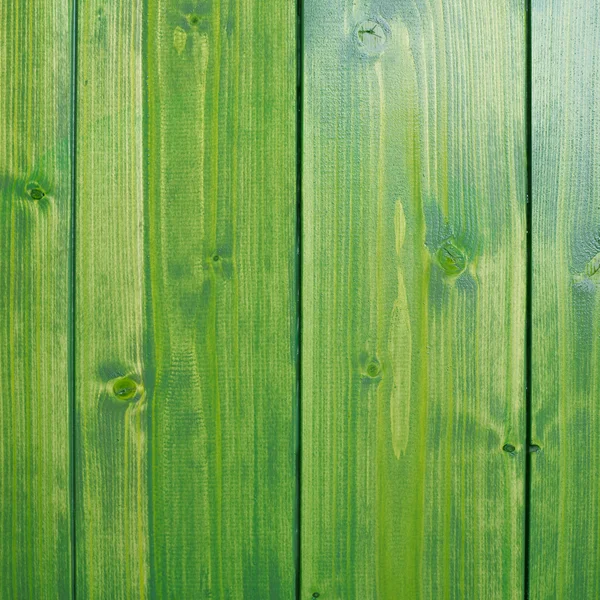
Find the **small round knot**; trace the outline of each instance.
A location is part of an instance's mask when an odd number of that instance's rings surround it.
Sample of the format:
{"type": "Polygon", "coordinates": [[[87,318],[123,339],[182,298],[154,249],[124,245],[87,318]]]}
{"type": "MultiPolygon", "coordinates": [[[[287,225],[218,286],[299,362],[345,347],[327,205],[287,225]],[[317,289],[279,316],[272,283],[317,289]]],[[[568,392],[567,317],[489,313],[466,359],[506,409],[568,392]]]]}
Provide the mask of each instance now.
{"type": "Polygon", "coordinates": [[[125,376],[115,380],[113,384],[112,391],[115,397],[122,401],[128,401],[136,397],[138,393],[138,383],[130,377],[125,376]]]}
{"type": "Polygon", "coordinates": [[[200,17],[196,14],[191,14],[188,18],[189,23],[192,25],[197,25],[200,21],[200,17]]]}
{"type": "Polygon", "coordinates": [[[458,275],[466,268],[467,260],[465,253],[453,240],[448,239],[440,246],[437,252],[437,257],[440,267],[449,275],[458,275]]]}
{"type": "Polygon", "coordinates": [[[537,453],[541,451],[541,450],[540,446],[536,444],[533,444],[529,446],[528,451],[531,453],[537,453]]]}
{"type": "Polygon", "coordinates": [[[367,375],[371,378],[375,378],[380,374],[381,370],[381,366],[379,362],[375,360],[373,360],[367,365],[366,370],[367,375]]]}
{"type": "Polygon", "coordinates": [[[510,444],[505,444],[503,447],[503,451],[508,453],[512,454],[514,453],[516,449],[514,445],[510,444]]]}
{"type": "Polygon", "coordinates": [[[376,17],[364,21],[359,24],[355,30],[356,40],[359,48],[364,52],[368,54],[378,54],[383,51],[391,31],[388,24],[382,18],[376,17]]]}
{"type": "Polygon", "coordinates": [[[220,256],[217,254],[216,253],[213,257],[213,260],[214,262],[218,262],[220,260],[220,256]]]}
{"type": "Polygon", "coordinates": [[[40,200],[45,197],[45,193],[41,189],[37,188],[32,188],[29,193],[31,198],[34,200],[40,200]]]}
{"type": "Polygon", "coordinates": [[[314,592],[312,595],[313,598],[317,598],[321,596],[320,595],[318,592],[314,592]]]}

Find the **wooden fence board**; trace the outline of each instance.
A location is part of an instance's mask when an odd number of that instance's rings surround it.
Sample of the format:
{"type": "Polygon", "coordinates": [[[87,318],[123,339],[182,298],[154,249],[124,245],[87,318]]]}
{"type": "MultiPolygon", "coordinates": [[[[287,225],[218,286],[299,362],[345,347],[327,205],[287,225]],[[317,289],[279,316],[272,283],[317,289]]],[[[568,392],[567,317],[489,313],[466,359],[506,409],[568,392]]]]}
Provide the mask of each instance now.
{"type": "Polygon", "coordinates": [[[148,264],[155,371],[152,396],[152,527],[157,598],[293,598],[294,592],[295,425],[296,305],[295,300],[296,116],[295,4],[290,0],[191,3],[184,0],[162,0],[148,4],[147,58],[148,96],[148,264]]]}
{"type": "Polygon", "coordinates": [[[146,350],[145,325],[144,233],[143,106],[142,0],[120,3],[103,0],[90,0],[79,5],[78,39],[76,261],[76,473],[76,511],[77,595],[86,598],[147,598],[149,585],[148,396],[144,386],[149,361],[146,350]],[[114,394],[121,384],[126,385],[119,396],[114,394]]]}
{"type": "Polygon", "coordinates": [[[600,393],[600,298],[599,291],[600,241],[600,127],[596,118],[600,105],[600,2],[587,0],[532,0],[532,213],[532,441],[542,449],[532,456],[531,509],[530,596],[532,600],[546,598],[600,598],[600,521],[598,507],[600,500],[600,413],[597,406],[600,393]]]}
{"type": "Polygon", "coordinates": [[[306,0],[304,20],[303,249],[302,598],[368,599],[463,598],[517,599],[523,596],[525,384],[524,353],[526,285],[526,82],[525,7],[524,1],[436,1],[361,3],[306,0]],[[506,444],[514,445],[514,452],[502,451],[506,444]]]}
{"type": "Polygon", "coordinates": [[[296,342],[296,134],[296,15],[293,1],[196,3],[172,0],[119,4],[95,0],[80,7],[78,187],[89,191],[78,200],[77,262],[78,294],[78,523],[79,589],[85,597],[223,598],[294,597],[296,342]]]}
{"type": "Polygon", "coordinates": [[[70,282],[69,269],[71,202],[71,17],[68,1],[20,2],[0,0],[0,409],[0,598],[70,599],[71,595],[70,424],[69,364],[70,308],[70,282]]]}

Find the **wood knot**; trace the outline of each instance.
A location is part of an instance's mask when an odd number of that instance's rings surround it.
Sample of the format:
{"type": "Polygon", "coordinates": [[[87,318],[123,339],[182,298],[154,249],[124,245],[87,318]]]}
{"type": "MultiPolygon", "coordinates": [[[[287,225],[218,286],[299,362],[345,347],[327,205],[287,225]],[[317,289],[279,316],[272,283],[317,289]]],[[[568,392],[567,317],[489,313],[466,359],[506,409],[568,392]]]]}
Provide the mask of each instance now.
{"type": "Polygon", "coordinates": [[[230,251],[226,248],[217,249],[213,254],[206,257],[204,262],[205,268],[210,269],[218,276],[224,278],[225,280],[229,280],[233,277],[234,266],[230,251]]]}
{"type": "Polygon", "coordinates": [[[129,402],[138,399],[141,394],[141,386],[136,380],[129,376],[123,376],[112,381],[111,391],[113,396],[118,400],[122,402],[129,402]]]}
{"type": "Polygon", "coordinates": [[[464,251],[459,247],[455,241],[451,239],[448,239],[442,243],[438,250],[436,255],[439,264],[446,274],[451,275],[457,275],[463,272],[467,264],[467,259],[464,251]]]}
{"type": "Polygon", "coordinates": [[[372,55],[381,53],[384,50],[391,33],[390,28],[386,21],[379,17],[374,17],[361,22],[355,29],[356,42],[360,50],[364,53],[372,55]]]}
{"type": "Polygon", "coordinates": [[[516,449],[514,445],[510,444],[505,444],[502,449],[503,449],[503,451],[509,454],[514,455],[516,451],[516,449]]]}
{"type": "Polygon", "coordinates": [[[42,200],[47,196],[45,191],[38,181],[31,181],[26,185],[25,192],[29,199],[38,202],[42,200]]]}
{"type": "Polygon", "coordinates": [[[380,362],[376,358],[372,358],[367,364],[365,368],[365,372],[366,376],[370,379],[375,379],[380,376],[382,371],[380,362]]]}

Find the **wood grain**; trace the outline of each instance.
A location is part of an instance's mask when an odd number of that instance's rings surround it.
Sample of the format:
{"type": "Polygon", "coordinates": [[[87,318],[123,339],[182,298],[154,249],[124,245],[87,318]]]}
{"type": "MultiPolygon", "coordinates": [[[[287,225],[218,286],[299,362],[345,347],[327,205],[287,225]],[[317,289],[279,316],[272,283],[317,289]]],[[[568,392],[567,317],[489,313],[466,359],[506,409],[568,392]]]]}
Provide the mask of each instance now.
{"type": "Polygon", "coordinates": [[[152,537],[157,598],[294,598],[295,420],[296,310],[295,297],[296,119],[295,4],[290,0],[203,2],[160,0],[147,5],[147,198],[148,262],[154,368],[151,404],[151,464],[152,537]]]}
{"type": "Polygon", "coordinates": [[[294,596],[295,459],[296,443],[296,111],[295,8],[293,2],[187,2],[172,0],[120,4],[95,0],[80,7],[79,42],[77,261],[78,298],[77,359],[77,515],[78,593],[87,598],[290,598],[294,596]]]}
{"type": "Polygon", "coordinates": [[[599,268],[600,264],[600,127],[596,119],[600,104],[600,2],[577,0],[565,3],[554,0],[532,0],[532,166],[533,170],[532,335],[532,440],[542,450],[532,455],[530,598],[600,598],[600,519],[598,511],[600,500],[600,415],[597,408],[600,391],[600,324],[599,268]]]}
{"type": "Polygon", "coordinates": [[[305,0],[303,252],[303,367],[302,598],[369,599],[462,598],[521,599],[523,594],[525,383],[524,354],[526,283],[526,81],[525,6],[523,1],[438,1],[359,3],[305,0]],[[502,451],[505,444],[514,444],[515,452],[502,451]]]}
{"type": "Polygon", "coordinates": [[[78,16],[77,138],[76,273],[76,507],[77,595],[84,598],[148,598],[149,577],[148,396],[144,383],[149,362],[145,332],[143,116],[142,24],[143,8],[141,0],[119,3],[102,0],[91,0],[80,5],[78,16]],[[131,397],[114,393],[125,377],[132,381],[131,397]]]}
{"type": "Polygon", "coordinates": [[[70,311],[71,123],[71,16],[68,2],[49,0],[37,4],[0,0],[0,322],[0,598],[70,599],[71,595],[70,425],[69,360],[70,311]]]}

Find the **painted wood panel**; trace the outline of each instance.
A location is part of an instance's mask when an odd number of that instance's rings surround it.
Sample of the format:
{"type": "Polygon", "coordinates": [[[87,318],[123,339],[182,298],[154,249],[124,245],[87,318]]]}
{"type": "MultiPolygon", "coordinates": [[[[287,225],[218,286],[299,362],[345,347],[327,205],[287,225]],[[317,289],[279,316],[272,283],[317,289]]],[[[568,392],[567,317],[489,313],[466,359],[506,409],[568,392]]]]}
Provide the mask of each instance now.
{"type": "Polygon", "coordinates": [[[294,2],[188,2],[173,0],[120,4],[96,0],[79,7],[78,189],[84,190],[77,204],[77,328],[78,592],[89,598],[293,598],[295,589],[296,421],[296,14],[294,2]]]}
{"type": "Polygon", "coordinates": [[[302,598],[361,599],[469,598],[522,599],[524,577],[525,371],[524,357],[526,289],[526,56],[525,3],[520,0],[492,1],[343,2],[306,0],[304,16],[303,226],[302,535],[302,598]]]}
{"type": "Polygon", "coordinates": [[[148,598],[150,561],[149,530],[148,394],[144,384],[149,363],[145,320],[145,294],[143,98],[143,2],[137,0],[121,3],[104,0],[92,0],[80,4],[78,13],[76,247],[76,415],[75,422],[77,595],[86,598],[148,598]]]}
{"type": "Polygon", "coordinates": [[[157,598],[293,598],[295,575],[293,558],[295,516],[296,264],[296,10],[292,0],[219,2],[160,0],[147,5],[146,51],[147,55],[147,269],[154,368],[151,382],[151,484],[153,563],[157,598]]]}
{"type": "Polygon", "coordinates": [[[0,598],[68,599],[71,595],[71,519],[69,347],[70,326],[71,114],[71,4],[55,0],[31,3],[1,0],[0,9],[0,407],[0,598]]]}
{"type": "Polygon", "coordinates": [[[600,520],[598,510],[600,499],[600,414],[597,407],[600,390],[599,297],[600,235],[600,126],[596,118],[600,105],[600,3],[594,0],[574,0],[566,3],[555,0],[532,0],[532,173],[532,440],[541,450],[532,454],[531,509],[530,596],[532,600],[552,598],[596,598],[600,596],[600,520]]]}

